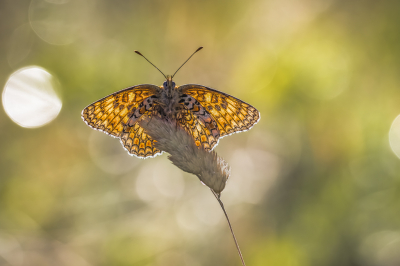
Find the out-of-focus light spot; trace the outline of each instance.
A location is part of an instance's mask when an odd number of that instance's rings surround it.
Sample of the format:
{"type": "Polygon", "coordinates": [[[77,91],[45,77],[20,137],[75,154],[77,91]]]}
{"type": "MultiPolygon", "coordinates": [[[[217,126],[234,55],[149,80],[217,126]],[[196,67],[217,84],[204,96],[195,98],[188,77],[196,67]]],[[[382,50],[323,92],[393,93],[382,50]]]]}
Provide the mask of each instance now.
{"type": "Polygon", "coordinates": [[[149,167],[144,166],[139,173],[136,180],[136,192],[139,198],[144,201],[149,203],[154,202],[162,198],[159,192],[155,187],[152,178],[153,172],[152,174],[152,169],[149,167]]]}
{"type": "Polygon", "coordinates": [[[229,160],[228,160],[233,168],[234,166],[236,170],[232,172],[232,175],[229,179],[225,191],[226,202],[230,204],[237,204],[243,202],[255,204],[261,201],[279,174],[280,168],[279,160],[276,155],[260,150],[241,149],[234,152],[229,160]]]}
{"type": "Polygon", "coordinates": [[[400,265],[400,232],[392,231],[382,231],[373,234],[367,237],[362,243],[359,250],[360,258],[360,264],[362,265],[366,264],[371,265],[375,265],[396,266],[400,265]]]}
{"type": "Polygon", "coordinates": [[[7,235],[1,234],[0,237],[0,257],[6,261],[9,265],[23,265],[24,258],[24,254],[20,244],[14,237],[7,235]]]}
{"type": "Polygon", "coordinates": [[[179,209],[176,214],[176,218],[179,225],[183,228],[187,230],[195,231],[200,230],[204,231],[206,229],[205,225],[212,227],[216,226],[221,220],[223,216],[223,212],[219,204],[215,198],[208,189],[203,188],[197,193],[191,195],[191,199],[183,204],[179,209]]]}
{"type": "Polygon", "coordinates": [[[139,173],[136,184],[136,190],[139,197],[143,200],[149,202],[160,203],[165,202],[166,198],[174,199],[178,199],[183,195],[185,187],[184,186],[184,181],[181,172],[175,167],[170,164],[165,160],[160,160],[156,162],[153,162],[152,166],[143,167],[142,171],[139,173]]]}
{"type": "Polygon", "coordinates": [[[119,139],[113,138],[109,136],[104,133],[96,131],[91,131],[88,144],[89,146],[89,152],[93,160],[97,166],[105,172],[115,175],[126,173],[130,171],[139,164],[141,160],[131,157],[127,152],[122,146],[119,141],[119,139]]]}
{"type": "Polygon", "coordinates": [[[197,231],[198,230],[204,230],[204,225],[200,222],[198,218],[193,211],[193,203],[191,202],[185,202],[183,205],[182,204],[176,214],[176,219],[179,225],[183,228],[187,230],[197,231]]]}
{"type": "Polygon", "coordinates": [[[82,24],[87,15],[88,10],[89,12],[89,1],[85,0],[32,0],[29,9],[29,20],[32,28],[37,35],[43,40],[48,43],[58,45],[64,45],[72,43],[77,37],[82,28],[82,24]]]}
{"type": "Polygon", "coordinates": [[[55,91],[58,90],[59,84],[57,80],[52,75],[42,68],[35,66],[23,68],[13,73],[9,78],[4,88],[2,96],[2,101],[4,109],[7,114],[14,122],[23,127],[29,128],[40,127],[50,122],[56,118],[60,111],[62,106],[61,100],[55,91]]]}
{"type": "Polygon", "coordinates": [[[184,181],[180,170],[174,166],[173,166],[165,160],[158,161],[153,170],[153,182],[155,186],[161,194],[167,197],[172,198],[180,198],[184,191],[184,181]]]}
{"type": "Polygon", "coordinates": [[[400,157],[400,115],[396,117],[391,126],[389,133],[389,140],[390,146],[392,150],[399,159],[400,157]]]}
{"type": "Polygon", "coordinates": [[[216,226],[223,216],[223,210],[221,209],[219,204],[215,198],[211,195],[209,195],[209,191],[205,190],[206,193],[207,191],[207,197],[205,197],[200,201],[195,201],[193,205],[193,210],[197,218],[203,223],[210,226],[216,226]]]}
{"type": "Polygon", "coordinates": [[[7,59],[10,66],[13,67],[22,61],[27,57],[30,52],[35,40],[35,36],[29,24],[24,24],[19,27],[15,29],[9,41],[9,47],[7,53],[7,59]]]}

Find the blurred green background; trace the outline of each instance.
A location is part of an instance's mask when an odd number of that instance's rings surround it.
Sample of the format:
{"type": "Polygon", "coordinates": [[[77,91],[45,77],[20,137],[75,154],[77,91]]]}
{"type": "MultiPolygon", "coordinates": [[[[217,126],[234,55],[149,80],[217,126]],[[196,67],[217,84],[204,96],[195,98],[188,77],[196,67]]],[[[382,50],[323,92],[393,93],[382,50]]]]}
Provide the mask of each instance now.
{"type": "Polygon", "coordinates": [[[314,0],[194,1],[20,0],[0,0],[0,78],[3,90],[0,117],[0,265],[75,265],[143,265],[147,266],[192,265],[241,265],[221,209],[211,193],[196,178],[172,166],[165,155],[143,161],[129,156],[117,140],[88,127],[80,118],[81,109],[93,102],[122,88],[145,83],[161,85],[164,80],[161,74],[133,51],[139,50],[166,74],[172,74],[197,47],[204,46],[179,72],[174,79],[178,85],[192,83],[205,85],[235,96],[255,106],[261,113],[261,120],[251,131],[223,138],[216,150],[232,167],[232,175],[222,196],[248,266],[303,266],[307,265],[400,266],[400,119],[400,67],[400,1],[320,1],[314,0]]]}

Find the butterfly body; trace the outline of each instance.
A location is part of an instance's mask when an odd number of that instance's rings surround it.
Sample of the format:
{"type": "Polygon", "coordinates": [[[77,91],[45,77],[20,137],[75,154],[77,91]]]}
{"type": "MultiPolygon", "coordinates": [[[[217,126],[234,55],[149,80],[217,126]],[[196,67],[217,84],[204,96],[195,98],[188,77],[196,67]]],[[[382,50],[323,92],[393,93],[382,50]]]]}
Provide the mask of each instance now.
{"type": "Polygon", "coordinates": [[[158,112],[163,118],[170,119],[176,119],[181,109],[181,105],[179,104],[180,96],[181,98],[180,92],[170,76],[167,76],[167,80],[163,84],[163,85],[160,89],[157,94],[156,107],[159,111],[158,112]]]}
{"type": "Polygon", "coordinates": [[[153,146],[155,141],[150,137],[139,124],[141,120],[155,116],[174,123],[183,128],[192,136],[197,146],[201,146],[207,150],[211,150],[217,145],[220,138],[231,134],[249,130],[260,118],[260,113],[252,106],[234,97],[219,91],[201,85],[191,84],[176,86],[171,76],[165,76],[166,80],[162,86],[148,84],[138,85],[116,92],[89,105],[82,112],[82,118],[86,124],[95,129],[114,137],[119,138],[121,143],[129,154],[141,158],[151,158],[163,153],[153,146]]]}

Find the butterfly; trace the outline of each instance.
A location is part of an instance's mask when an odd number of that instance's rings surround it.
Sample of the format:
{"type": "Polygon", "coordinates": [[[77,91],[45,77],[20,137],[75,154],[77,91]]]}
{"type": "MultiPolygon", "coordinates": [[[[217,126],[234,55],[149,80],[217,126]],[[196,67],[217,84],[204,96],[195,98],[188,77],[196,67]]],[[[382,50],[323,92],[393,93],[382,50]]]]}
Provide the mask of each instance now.
{"type": "Polygon", "coordinates": [[[91,104],[84,108],[81,115],[85,123],[92,128],[103,132],[115,138],[119,138],[121,143],[128,153],[139,158],[151,158],[163,153],[153,145],[157,141],[152,139],[138,123],[143,119],[154,117],[158,117],[175,123],[186,130],[193,138],[197,146],[201,146],[206,150],[210,151],[216,146],[221,138],[232,134],[249,130],[260,120],[260,112],[248,103],[227,94],[202,85],[191,84],[176,86],[172,79],[181,67],[197,52],[204,47],[200,47],[184,62],[172,76],[165,76],[161,71],[139,52],[134,51],[143,57],[163,74],[166,79],[162,86],[147,84],[138,85],[118,91],[91,104]]]}

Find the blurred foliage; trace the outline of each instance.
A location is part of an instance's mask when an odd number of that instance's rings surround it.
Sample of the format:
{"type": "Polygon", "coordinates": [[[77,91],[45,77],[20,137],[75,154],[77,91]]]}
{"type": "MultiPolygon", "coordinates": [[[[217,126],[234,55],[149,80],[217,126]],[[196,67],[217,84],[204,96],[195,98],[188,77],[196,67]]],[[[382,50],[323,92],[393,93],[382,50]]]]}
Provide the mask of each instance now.
{"type": "Polygon", "coordinates": [[[164,79],[152,66],[133,52],[139,50],[165,73],[170,75],[199,46],[206,47],[180,70],[175,79],[177,85],[191,83],[202,84],[233,95],[255,106],[262,113],[260,122],[250,131],[224,138],[215,150],[232,166],[232,175],[222,196],[248,265],[292,266],[319,265],[400,266],[400,161],[391,150],[388,137],[392,122],[400,113],[400,48],[400,1],[323,1],[309,0],[199,1],[11,0],[1,0],[0,5],[0,78],[4,86],[12,73],[26,66],[40,66],[56,77],[61,85],[62,110],[56,119],[42,128],[23,128],[13,122],[1,108],[0,118],[0,265],[164,265],[240,265],[226,222],[212,194],[195,178],[171,166],[165,155],[144,161],[128,156],[117,140],[87,127],[80,117],[81,110],[90,103],[116,91],[133,85],[147,83],[161,85],[164,79]]]}

